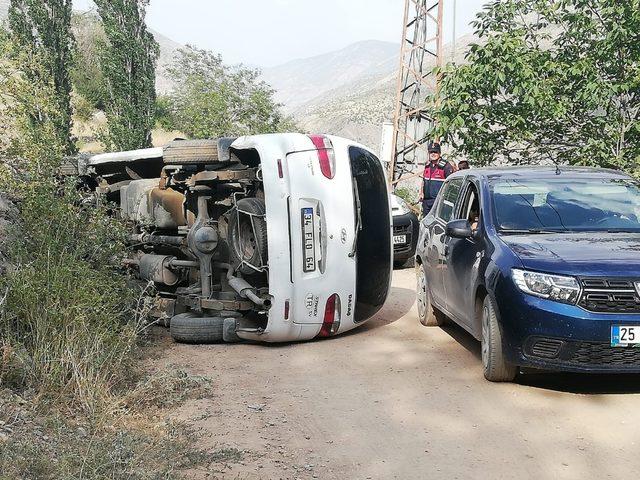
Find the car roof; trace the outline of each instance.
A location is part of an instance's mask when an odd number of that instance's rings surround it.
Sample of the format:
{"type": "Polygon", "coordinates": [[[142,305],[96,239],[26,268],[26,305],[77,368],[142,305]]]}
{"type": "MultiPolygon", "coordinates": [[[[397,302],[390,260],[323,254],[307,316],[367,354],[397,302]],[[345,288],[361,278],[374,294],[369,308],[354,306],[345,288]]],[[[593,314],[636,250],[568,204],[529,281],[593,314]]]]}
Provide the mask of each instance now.
{"type": "Polygon", "coordinates": [[[561,179],[563,176],[567,178],[598,178],[621,179],[630,179],[631,177],[623,172],[610,169],[574,166],[518,166],[516,167],[491,167],[477,168],[457,172],[448,178],[464,177],[462,176],[470,175],[488,180],[502,179],[529,178],[541,179],[550,178],[561,179]]]}

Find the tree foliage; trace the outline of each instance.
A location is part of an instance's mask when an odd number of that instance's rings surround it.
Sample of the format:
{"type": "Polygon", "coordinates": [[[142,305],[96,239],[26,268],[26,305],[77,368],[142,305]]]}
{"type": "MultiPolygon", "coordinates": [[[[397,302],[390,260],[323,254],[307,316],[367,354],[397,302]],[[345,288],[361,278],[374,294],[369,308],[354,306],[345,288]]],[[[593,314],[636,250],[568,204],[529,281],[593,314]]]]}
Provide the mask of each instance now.
{"type": "Polygon", "coordinates": [[[208,51],[189,46],[180,51],[174,63],[168,70],[168,74],[177,86],[174,92],[161,101],[164,124],[181,131],[193,138],[210,138],[251,134],[271,133],[295,129],[292,123],[280,113],[280,106],[273,98],[274,91],[269,85],[259,79],[260,71],[240,66],[226,66],[220,56],[208,51]]]}
{"type": "Polygon", "coordinates": [[[57,102],[55,86],[48,75],[48,71],[41,54],[33,49],[26,49],[6,32],[0,31],[0,166],[0,180],[15,172],[20,172],[34,179],[51,176],[62,160],[67,146],[67,137],[61,136],[56,122],[59,118],[59,103],[57,102]]]}
{"type": "MultiPolygon", "coordinates": [[[[22,63],[22,73],[32,84],[53,84],[52,98],[55,104],[55,111],[50,112],[45,121],[37,115],[31,117],[30,122],[35,124],[47,121],[54,130],[59,143],[63,143],[66,154],[75,153],[75,146],[71,136],[72,120],[71,97],[71,84],[69,72],[73,50],[73,37],[71,30],[72,0],[11,0],[9,10],[9,25],[13,39],[19,47],[19,52],[38,57],[38,62],[22,63]]],[[[6,53],[13,54],[15,49],[6,53]]]]}
{"type": "Polygon", "coordinates": [[[72,20],[72,26],[75,36],[75,52],[74,61],[70,73],[73,86],[76,93],[83,97],[96,109],[104,111],[107,104],[107,87],[104,75],[100,65],[96,60],[100,54],[99,45],[106,42],[104,31],[101,23],[94,12],[74,13],[72,20]]]}
{"type": "Polygon", "coordinates": [[[155,71],[159,50],[157,43],[145,26],[145,11],[149,0],[96,0],[97,11],[102,21],[106,40],[99,45],[100,65],[107,84],[107,103],[106,108],[108,131],[102,138],[108,149],[125,150],[144,148],[151,145],[151,132],[155,119],[155,71]]]}
{"type": "Polygon", "coordinates": [[[442,70],[443,80],[439,94],[435,100],[437,124],[434,134],[446,137],[460,153],[480,165],[498,161],[521,163],[555,162],[623,168],[639,174],[640,141],[640,0],[619,1],[615,0],[495,0],[486,6],[474,23],[480,42],[472,46],[462,66],[449,65],[442,70]]]}

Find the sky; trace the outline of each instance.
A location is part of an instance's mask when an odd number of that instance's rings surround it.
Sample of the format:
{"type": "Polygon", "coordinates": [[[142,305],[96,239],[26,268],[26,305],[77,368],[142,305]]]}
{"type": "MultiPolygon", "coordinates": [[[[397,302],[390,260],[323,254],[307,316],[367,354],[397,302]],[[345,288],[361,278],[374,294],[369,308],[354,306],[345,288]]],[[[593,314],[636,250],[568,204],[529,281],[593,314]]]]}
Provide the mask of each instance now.
{"type": "MultiPolygon", "coordinates": [[[[218,52],[228,63],[242,63],[263,67],[278,65],[294,59],[305,58],[339,49],[361,40],[379,40],[401,43],[404,6],[404,0],[151,0],[147,16],[148,26],[181,44],[190,44],[218,52]]],[[[453,4],[457,2],[456,37],[472,32],[469,23],[487,0],[445,0],[445,44],[451,43],[453,31],[453,4]]],[[[85,10],[92,7],[92,0],[74,0],[75,9],[85,10]]]]}

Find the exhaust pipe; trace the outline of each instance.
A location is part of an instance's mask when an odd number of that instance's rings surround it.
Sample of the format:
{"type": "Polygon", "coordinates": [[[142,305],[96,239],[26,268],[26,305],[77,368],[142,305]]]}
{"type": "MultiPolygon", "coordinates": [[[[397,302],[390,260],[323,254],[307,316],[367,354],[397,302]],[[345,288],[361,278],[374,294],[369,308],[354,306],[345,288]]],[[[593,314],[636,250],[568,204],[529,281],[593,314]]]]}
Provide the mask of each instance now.
{"type": "Polygon", "coordinates": [[[271,308],[272,304],[271,300],[261,298],[255,293],[256,289],[249,284],[246,280],[233,276],[233,270],[231,264],[221,263],[216,263],[216,267],[228,270],[227,278],[229,286],[243,298],[249,299],[251,301],[255,304],[267,310],[271,308]]]}
{"type": "Polygon", "coordinates": [[[229,285],[241,296],[250,300],[255,304],[263,308],[268,309],[272,306],[271,301],[267,299],[263,299],[257,295],[256,296],[255,290],[250,284],[243,279],[236,277],[232,277],[229,280],[229,285]]]}

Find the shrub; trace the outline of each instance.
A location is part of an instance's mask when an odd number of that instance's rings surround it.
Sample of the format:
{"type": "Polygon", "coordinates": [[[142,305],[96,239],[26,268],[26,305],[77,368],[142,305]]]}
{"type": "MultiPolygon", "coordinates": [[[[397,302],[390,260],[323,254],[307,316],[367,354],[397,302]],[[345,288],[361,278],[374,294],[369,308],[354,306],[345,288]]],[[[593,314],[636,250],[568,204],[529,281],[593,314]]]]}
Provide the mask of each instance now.
{"type": "Polygon", "coordinates": [[[165,130],[169,131],[177,129],[176,123],[173,117],[172,110],[171,111],[172,105],[170,98],[166,96],[159,96],[156,101],[155,116],[156,114],[156,122],[157,126],[165,130]]]}
{"type": "Polygon", "coordinates": [[[136,320],[133,291],[123,276],[113,269],[124,253],[124,230],[108,215],[104,206],[85,208],[80,195],[69,182],[58,190],[45,183],[32,185],[23,192],[20,208],[20,222],[13,232],[8,254],[12,266],[6,276],[0,280],[0,291],[6,292],[4,309],[0,317],[0,332],[6,356],[2,370],[6,378],[10,378],[15,387],[36,389],[40,395],[69,398],[83,408],[92,411],[108,400],[110,393],[125,377],[141,325],[136,320]]]}
{"type": "Polygon", "coordinates": [[[94,115],[97,111],[91,102],[85,97],[81,95],[72,95],[72,103],[74,114],[76,119],[86,123],[91,121],[94,115]]]}
{"type": "Polygon", "coordinates": [[[77,190],[74,181],[62,182],[56,177],[65,149],[54,127],[57,104],[54,100],[54,87],[50,81],[35,82],[21,72],[40,70],[42,63],[40,56],[28,50],[22,51],[5,38],[0,36],[2,50],[11,52],[0,65],[0,124],[5,129],[0,136],[0,189],[16,200],[19,212],[15,223],[8,233],[9,240],[4,253],[10,266],[0,281],[0,344],[3,353],[0,362],[0,382],[19,388],[35,390],[41,397],[67,400],[89,412],[108,404],[110,394],[125,376],[140,327],[134,315],[133,290],[127,285],[127,279],[116,271],[125,252],[123,226],[107,212],[107,205],[88,205],[89,199],[77,190]]]}

